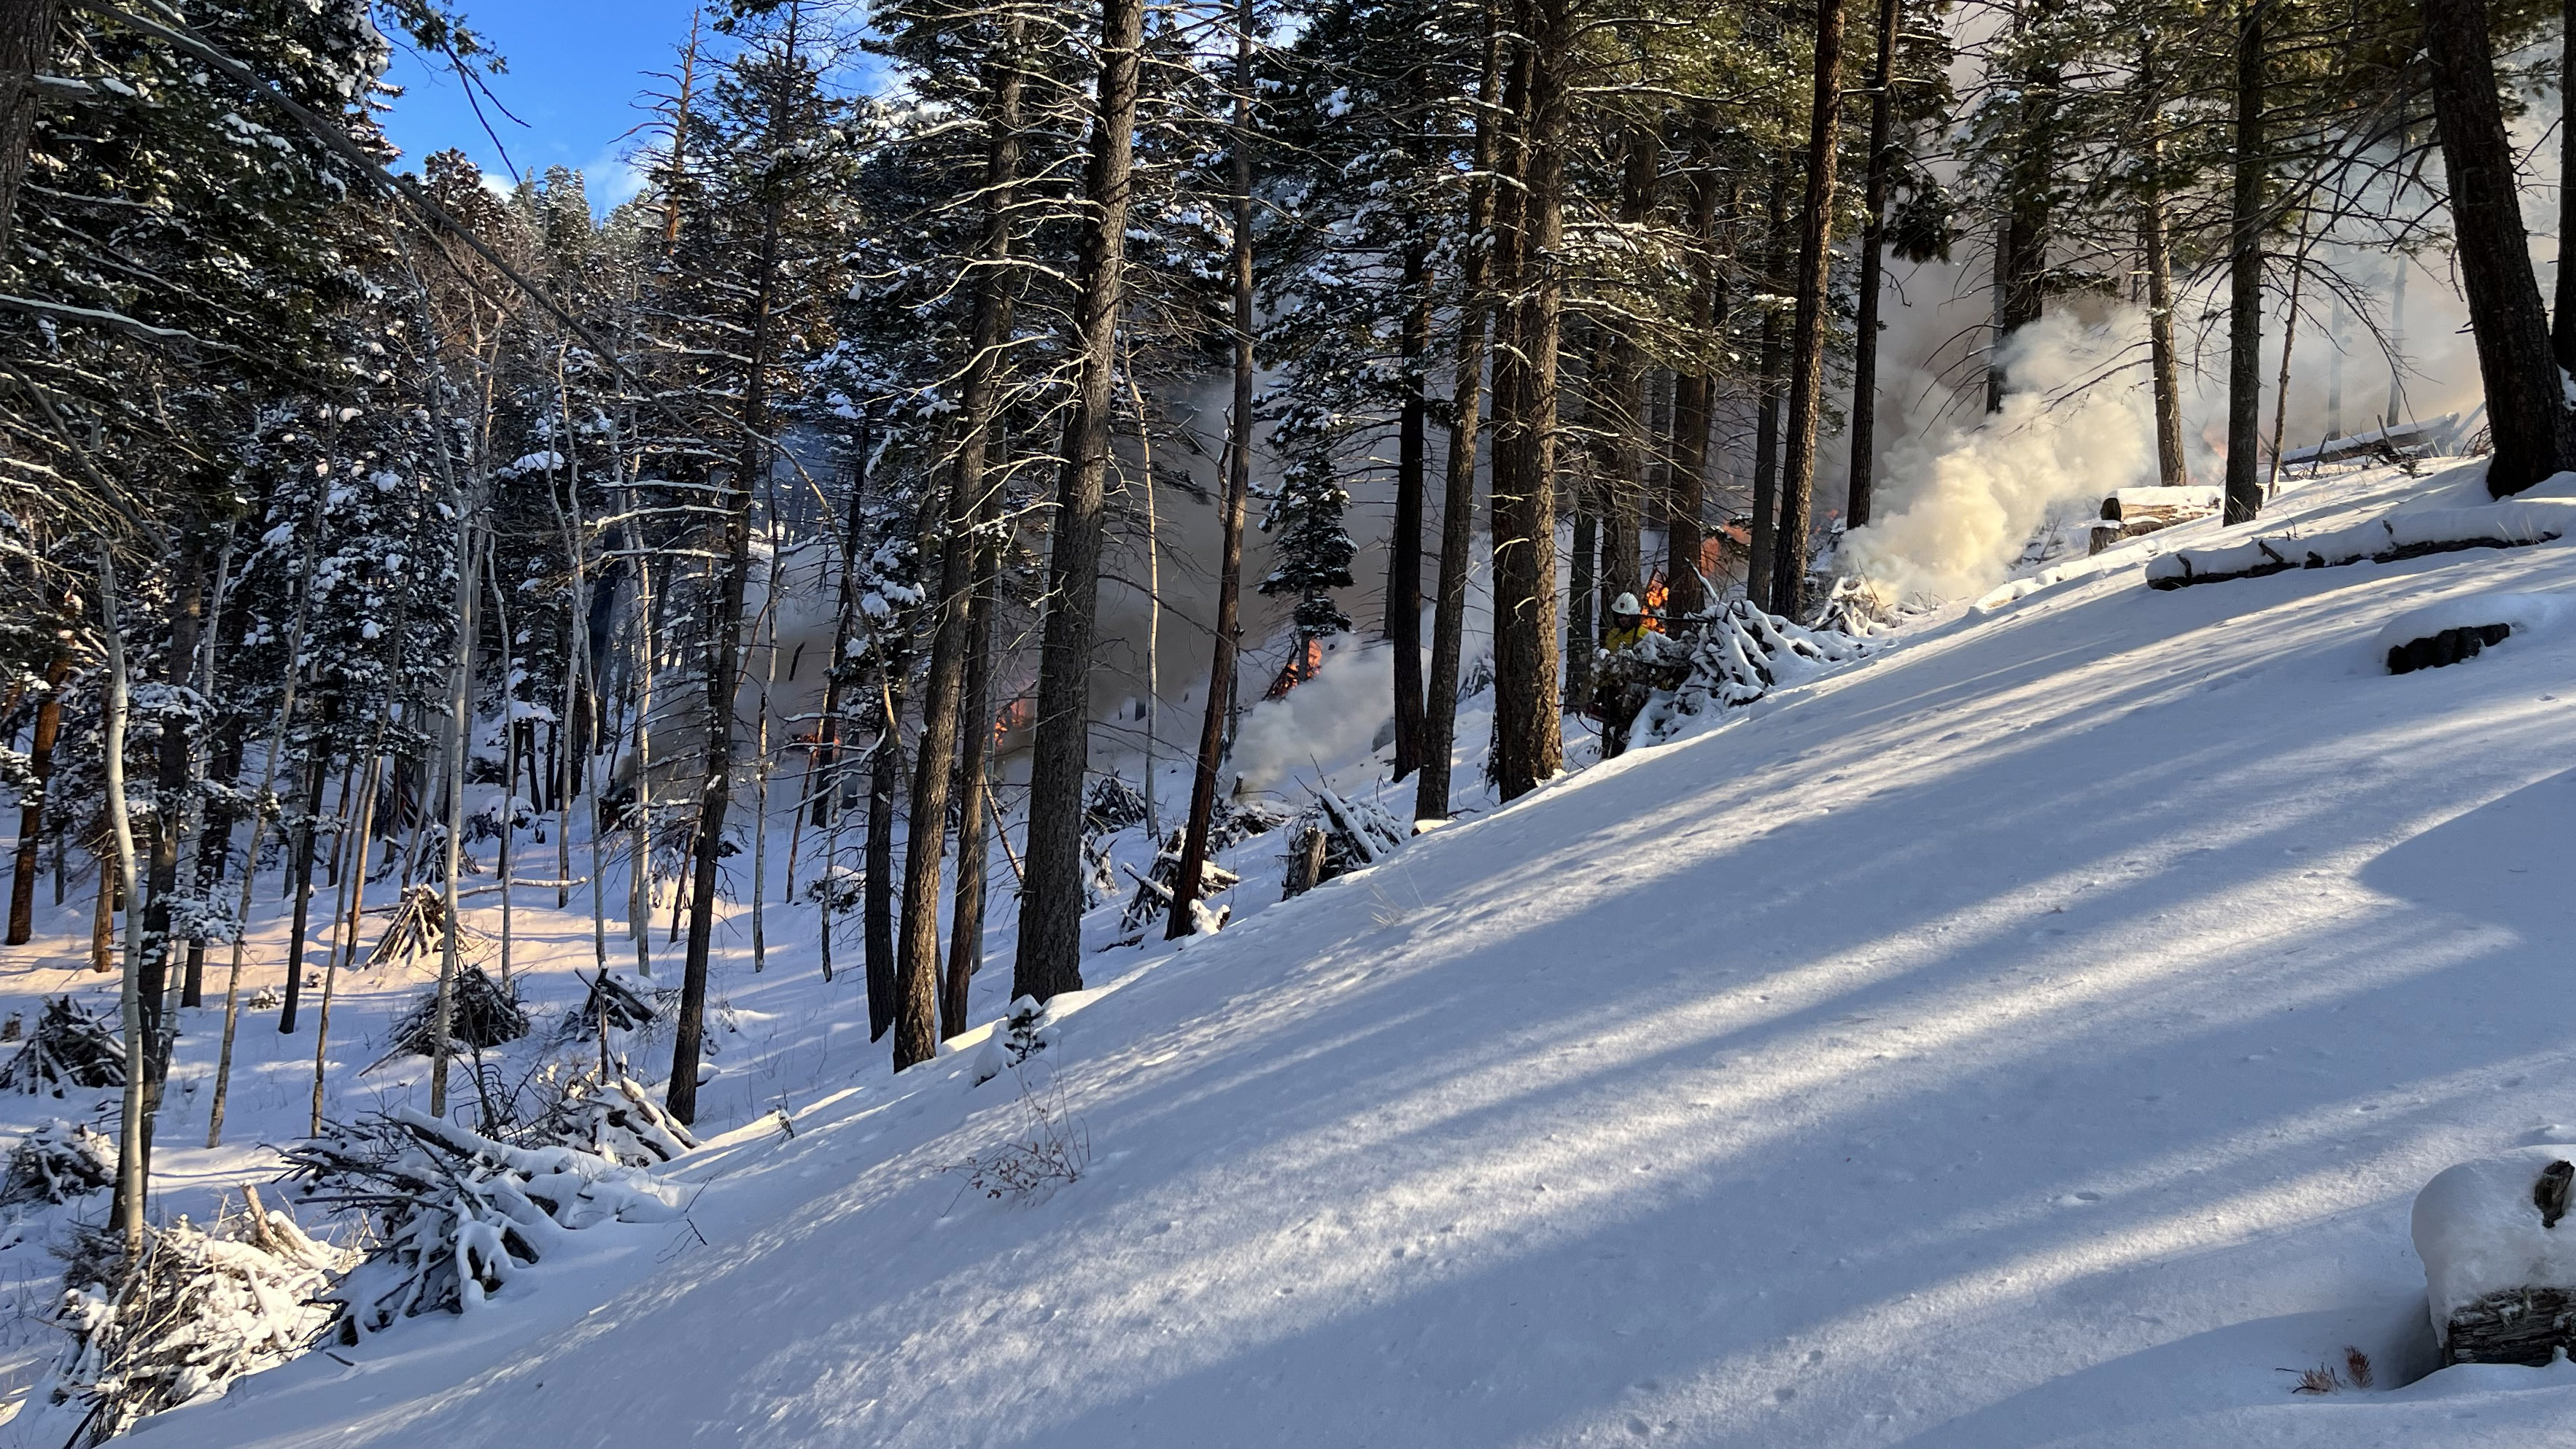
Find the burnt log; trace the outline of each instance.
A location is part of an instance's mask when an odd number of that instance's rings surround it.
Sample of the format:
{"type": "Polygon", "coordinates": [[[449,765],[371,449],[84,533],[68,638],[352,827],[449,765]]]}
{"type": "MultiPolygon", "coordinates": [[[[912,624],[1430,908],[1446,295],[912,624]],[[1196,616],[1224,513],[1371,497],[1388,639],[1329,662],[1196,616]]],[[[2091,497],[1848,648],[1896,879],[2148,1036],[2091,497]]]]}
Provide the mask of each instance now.
{"type": "Polygon", "coordinates": [[[2456,1310],[2449,1320],[2443,1359],[2445,1364],[2483,1363],[2546,1366],[2562,1347],[2576,1352],[2576,1289],[2556,1287],[2515,1287],[2492,1292],[2456,1310]]]}
{"type": "Polygon", "coordinates": [[[2422,669],[2445,667],[2477,656],[2483,649],[2503,642],[2513,632],[2510,624],[2497,623],[2450,628],[2391,647],[2387,656],[2388,673],[2400,675],[2422,669]]]}

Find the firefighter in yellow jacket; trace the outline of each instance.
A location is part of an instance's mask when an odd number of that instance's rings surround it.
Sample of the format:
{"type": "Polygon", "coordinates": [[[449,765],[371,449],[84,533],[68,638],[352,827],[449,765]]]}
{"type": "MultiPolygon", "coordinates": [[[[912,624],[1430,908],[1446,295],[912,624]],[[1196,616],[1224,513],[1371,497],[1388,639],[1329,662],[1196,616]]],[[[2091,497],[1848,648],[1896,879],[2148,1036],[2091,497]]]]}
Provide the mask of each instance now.
{"type": "MultiPolygon", "coordinates": [[[[1630,680],[1613,678],[1618,672],[1614,665],[1595,680],[1590,713],[1602,724],[1602,758],[1613,758],[1624,751],[1633,722],[1646,701],[1646,690],[1630,680]]],[[[1605,665],[1634,649],[1648,631],[1649,622],[1635,593],[1623,592],[1610,602],[1606,629],[1599,645],[1605,665]]]]}

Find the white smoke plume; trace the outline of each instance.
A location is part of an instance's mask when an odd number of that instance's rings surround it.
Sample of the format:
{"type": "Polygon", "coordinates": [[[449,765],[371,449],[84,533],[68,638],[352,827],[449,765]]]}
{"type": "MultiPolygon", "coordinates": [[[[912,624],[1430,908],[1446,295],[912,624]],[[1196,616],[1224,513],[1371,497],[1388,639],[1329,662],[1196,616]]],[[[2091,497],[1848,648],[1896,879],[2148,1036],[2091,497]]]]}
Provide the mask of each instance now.
{"type": "MultiPolygon", "coordinates": [[[[1278,700],[1264,700],[1245,711],[1234,758],[1244,792],[1273,791],[1295,772],[1330,772],[1358,761],[1373,750],[1377,734],[1392,722],[1393,652],[1381,643],[1362,643],[1345,634],[1331,641],[1319,672],[1278,700]]],[[[1268,681],[1247,677],[1244,686],[1254,690],[1268,681]]]]}
{"type": "Polygon", "coordinates": [[[2015,390],[2005,396],[2003,411],[1962,424],[1937,417],[1938,396],[1919,403],[1884,456],[1879,516],[1844,540],[1843,559],[1897,598],[1951,599],[1978,594],[2003,580],[2027,540],[2055,505],[2155,481],[2151,394],[2142,368],[2094,381],[2134,353],[2144,334],[2144,315],[2123,306],[2098,323],[2061,310],[2019,331],[2007,345],[2006,365],[2015,390]]]}

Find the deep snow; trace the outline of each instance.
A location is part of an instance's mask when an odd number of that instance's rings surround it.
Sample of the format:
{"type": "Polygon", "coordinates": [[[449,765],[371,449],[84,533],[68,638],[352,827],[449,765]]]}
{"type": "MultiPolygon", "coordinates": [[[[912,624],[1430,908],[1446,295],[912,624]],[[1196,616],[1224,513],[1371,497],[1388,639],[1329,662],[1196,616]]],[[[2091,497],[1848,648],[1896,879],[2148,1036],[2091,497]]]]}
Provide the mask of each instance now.
{"type": "MultiPolygon", "coordinates": [[[[2193,524],[1909,625],[1871,659],[1419,838],[1390,861],[1198,942],[1096,953],[1044,1057],[1093,1152],[1087,1173],[1032,1202],[981,1198],[953,1168],[1030,1130],[1011,1075],[972,1087],[976,1039],[896,1080],[865,1039],[856,980],[821,985],[793,911],[772,922],[769,971],[726,962],[717,1140],[676,1175],[701,1186],[682,1225],[597,1227],[469,1317],[415,1323],[335,1358],[315,1355],[143,1427],[144,1443],[219,1445],[1557,1445],[2482,1445],[2576,1443],[2576,1376],[2554,1369],[2451,1369],[2409,1386],[2434,1352],[2408,1204],[2450,1163],[2565,1137],[2576,1118],[2576,896],[2564,881],[2576,835],[2576,635],[2546,630],[2453,668],[2386,676],[2375,639],[2392,616],[2466,593],[2576,589],[2570,543],[2311,570],[2155,593],[2141,578],[2150,553],[2358,525],[2389,509],[2475,506],[2475,469],[2432,478],[2346,473],[2287,494],[2252,531],[2193,524]],[[2378,1388],[2305,1398],[2283,1371],[2342,1361],[2346,1344],[2369,1354],[2378,1388]]],[[[521,937],[586,967],[589,925],[522,907],[521,937]]],[[[978,982],[977,1020],[999,1016],[1011,944],[1001,897],[992,966],[978,982]]],[[[169,1165],[212,1184],[254,1162],[182,1151],[169,1165]]],[[[13,955],[10,1006],[61,976],[13,955]]],[[[301,1100],[263,1047],[250,1080],[301,1100]]],[[[1246,896],[1277,880],[1267,857],[1244,863],[1246,896]]]]}

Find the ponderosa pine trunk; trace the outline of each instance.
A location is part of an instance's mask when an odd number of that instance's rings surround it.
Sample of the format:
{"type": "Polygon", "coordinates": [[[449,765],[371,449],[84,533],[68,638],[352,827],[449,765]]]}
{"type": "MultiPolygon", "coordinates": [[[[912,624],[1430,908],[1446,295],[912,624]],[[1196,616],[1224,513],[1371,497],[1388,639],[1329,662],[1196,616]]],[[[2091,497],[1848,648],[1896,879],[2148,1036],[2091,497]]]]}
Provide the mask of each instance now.
{"type": "Polygon", "coordinates": [[[1403,258],[1406,305],[1399,341],[1407,373],[1398,421],[1398,457],[1393,524],[1388,545],[1389,568],[1383,634],[1392,651],[1395,738],[1391,778],[1399,782],[1420,766],[1424,706],[1421,646],[1421,567],[1426,484],[1428,408],[1422,371],[1429,349],[1430,307],[1428,249],[1419,243],[1406,247],[1403,258]]]}
{"type": "MultiPolygon", "coordinates": [[[[2576,460],[2576,415],[2568,407],[2538,286],[2530,264],[2518,195],[2512,146],[2503,120],[2485,0],[2422,0],[2423,30],[2455,239],[2455,254],[2477,350],[2494,450],[2488,473],[2488,491],[2497,498],[2521,491],[2576,460]]],[[[2230,457],[2230,517],[2234,516],[2235,459],[2230,457]]]]}
{"type": "MultiPolygon", "coordinates": [[[[1601,491],[1600,599],[1606,619],[1608,603],[1623,593],[1647,593],[1641,534],[1648,477],[1650,419],[1645,349],[1635,326],[1622,320],[1609,324],[1610,344],[1604,353],[1604,383],[1595,395],[1602,399],[1604,415],[1595,420],[1608,439],[1601,491]]],[[[1642,232],[1652,216],[1660,187],[1661,134],[1650,127],[1632,126],[1623,147],[1619,217],[1622,225],[1642,232]]]]}
{"type": "Polygon", "coordinates": [[[35,82],[50,69],[59,0],[0,0],[0,259],[5,259],[14,236],[14,202],[24,179],[35,121],[42,101],[35,82]]]}
{"type": "MultiPolygon", "coordinates": [[[[2576,127],[2565,124],[2565,97],[2576,92],[2576,0],[2566,0],[2562,7],[2562,47],[2560,73],[2562,103],[2559,229],[2560,253],[2556,274],[2552,345],[2554,359],[2561,369],[2576,372],[2576,127]]],[[[2339,337],[2330,339],[2340,357],[2339,337]]]]}
{"type": "Polygon", "coordinates": [[[1570,102],[1564,70],[1571,62],[1572,24],[1563,0],[1521,0],[1519,21],[1526,79],[1519,108],[1522,190],[1514,246],[1516,387],[1496,390],[1513,405],[1496,413],[1495,447],[1513,457],[1508,475],[1497,469],[1494,580],[1499,620],[1496,647],[1498,745],[1495,772],[1498,794],[1508,802],[1557,775],[1562,758],[1555,526],[1555,485],[1563,279],[1562,260],[1564,145],[1570,102]]]}
{"type": "Polygon", "coordinates": [[[1076,373],[1065,429],[1048,571],[1048,591],[1041,651],[1037,724],[1031,766],[1026,876],[1012,994],[1043,1000],[1081,987],[1081,920],[1087,902],[1083,881],[1082,802],[1090,723],[1089,674],[1094,643],[1119,320],[1124,296],[1124,256],[1144,14],[1143,0],[1102,0],[1100,58],[1091,151],[1086,164],[1082,257],[1075,303],[1076,373]]]}
{"type": "Polygon", "coordinates": [[[45,791],[53,776],[53,757],[61,725],[60,686],[69,673],[70,657],[58,651],[46,669],[46,692],[36,708],[27,766],[35,788],[24,796],[13,868],[6,943],[13,945],[26,944],[31,938],[34,900],[38,885],[39,852],[45,833],[45,791]]]}
{"type": "Polygon", "coordinates": [[[2237,0],[2236,69],[2232,204],[2229,261],[2229,383],[2224,520],[2230,524],[2249,522],[2260,515],[2264,493],[2258,472],[2261,332],[2264,65],[2263,10],[2261,0],[2237,0]]]}
{"type": "Polygon", "coordinates": [[[1888,194],[1895,158],[1893,151],[1893,95],[1896,43],[1902,20],[1902,0],[1879,0],[1875,57],[1871,77],[1871,113],[1865,177],[1853,367],[1854,385],[1848,428],[1850,458],[1846,499],[1846,525],[1853,530],[1870,522],[1873,501],[1877,372],[1888,194]]]}
{"type": "Polygon", "coordinates": [[[1501,86],[1500,47],[1489,2],[1484,19],[1485,43],[1476,117],[1474,163],[1467,204],[1468,245],[1462,258],[1458,330],[1453,363],[1453,391],[1442,509],[1442,535],[1435,596],[1433,634],[1415,818],[1442,819],[1448,815],[1455,740],[1456,713],[1472,545],[1475,469],[1480,423],[1489,307],[1486,296],[1494,209],[1492,175],[1498,153],[1498,133],[1493,114],[1501,86]]]}
{"type": "MultiPolygon", "coordinates": [[[[1751,526],[1748,540],[1747,601],[1768,609],[1774,588],[1782,372],[1786,364],[1786,321],[1775,304],[1766,307],[1761,327],[1755,387],[1757,408],[1751,526]]],[[[1783,247],[1786,217],[1786,167],[1775,165],[1766,210],[1766,270],[1769,286],[1781,286],[1786,268],[1783,247]]]]}
{"type": "MultiPolygon", "coordinates": [[[[306,745],[305,775],[297,827],[293,833],[289,873],[292,893],[285,990],[278,1030],[282,1034],[293,1034],[298,1023],[317,831],[330,752],[330,732],[337,719],[337,694],[317,694],[314,722],[306,745]]],[[[148,998],[145,1007],[148,1019],[156,1009],[148,998]]]]}
{"type": "Polygon", "coordinates": [[[1818,0],[1814,56],[1814,84],[1791,350],[1791,379],[1780,519],[1777,536],[1772,611],[1795,619],[1804,612],[1811,500],[1822,390],[1829,279],[1832,211],[1841,123],[1841,57],[1844,8],[1842,0],[1818,0]]]}
{"type": "Polygon", "coordinates": [[[2145,170],[2140,219],[2141,248],[2148,298],[2151,379],[2156,429],[2159,486],[2184,487],[2189,480],[2184,456],[2171,248],[2163,182],[2165,136],[2159,60],[2152,39],[2141,36],[2138,72],[2144,103],[2140,122],[2146,133],[2145,170]]]}
{"type": "MultiPolygon", "coordinates": [[[[974,292],[970,357],[960,390],[961,434],[947,494],[930,662],[923,688],[922,731],[914,758],[896,960],[894,1066],[897,1071],[936,1055],[941,972],[938,908],[949,794],[955,758],[974,567],[974,522],[986,480],[986,458],[998,391],[998,368],[1008,339],[1007,270],[1018,149],[1017,124],[1004,124],[1001,108],[1016,109],[1018,79],[996,77],[996,111],[988,144],[985,189],[988,198],[981,262],[974,292]]],[[[961,991],[951,1018],[962,1030],[965,1002],[961,991]]]]}
{"type": "MultiPolygon", "coordinates": [[[[1708,604],[1703,573],[1705,477],[1716,382],[1713,372],[1701,371],[1675,377],[1672,465],[1668,478],[1667,521],[1667,614],[1677,619],[1702,612],[1708,604]]],[[[1712,150],[1703,144],[1693,160],[1690,210],[1694,276],[1689,315],[1695,335],[1714,341],[1723,337],[1726,310],[1724,284],[1714,265],[1718,212],[1724,192],[1709,166],[1712,150]]]]}
{"type": "MultiPolygon", "coordinates": [[[[1987,412],[2000,412],[2009,383],[2006,347],[2014,335],[2043,316],[2056,172],[2065,159],[2056,152],[2056,107],[2063,76],[2056,62],[2041,53],[2018,79],[2016,104],[2020,111],[2013,160],[2006,178],[2006,216],[1997,238],[1994,330],[1987,374],[1987,412]]],[[[2035,0],[2033,14],[2044,19],[2054,13],[2054,0],[2035,0]]]]}
{"type": "Polygon", "coordinates": [[[994,622],[999,603],[999,571],[1002,491],[996,469],[978,511],[975,579],[970,610],[966,676],[961,710],[964,722],[959,761],[958,869],[955,884],[943,1019],[953,1000],[959,1021],[963,1021],[969,984],[983,961],[991,816],[988,762],[995,735],[993,680],[994,622]]]}
{"type": "Polygon", "coordinates": [[[881,706],[886,712],[882,734],[871,755],[868,782],[868,811],[863,856],[862,929],[864,978],[867,986],[871,1041],[881,1040],[895,1023],[897,1000],[893,904],[895,897],[893,838],[896,799],[901,773],[900,697],[891,697],[881,706]]]}
{"type": "MultiPolygon", "coordinates": [[[[744,618],[750,566],[750,513],[755,482],[766,477],[771,464],[766,381],[773,341],[784,198],[773,195],[765,204],[747,319],[739,454],[725,489],[721,539],[722,574],[705,649],[704,765],[693,837],[693,868],[681,995],[674,1025],[673,1065],[666,1089],[666,1110],[683,1125],[694,1123],[708,976],[735,749],[744,618]]],[[[788,55],[794,56],[796,38],[792,20],[786,42],[788,55]]]]}
{"type": "Polygon", "coordinates": [[[1207,854],[1240,647],[1240,585],[1242,537],[1250,483],[1256,373],[1252,171],[1254,0],[1239,0],[1232,147],[1232,237],[1229,261],[1233,314],[1231,407],[1228,422],[1225,493],[1222,503],[1218,593],[1209,678],[1181,856],[1166,923],[1167,940],[1194,934],[1207,854]]]}

